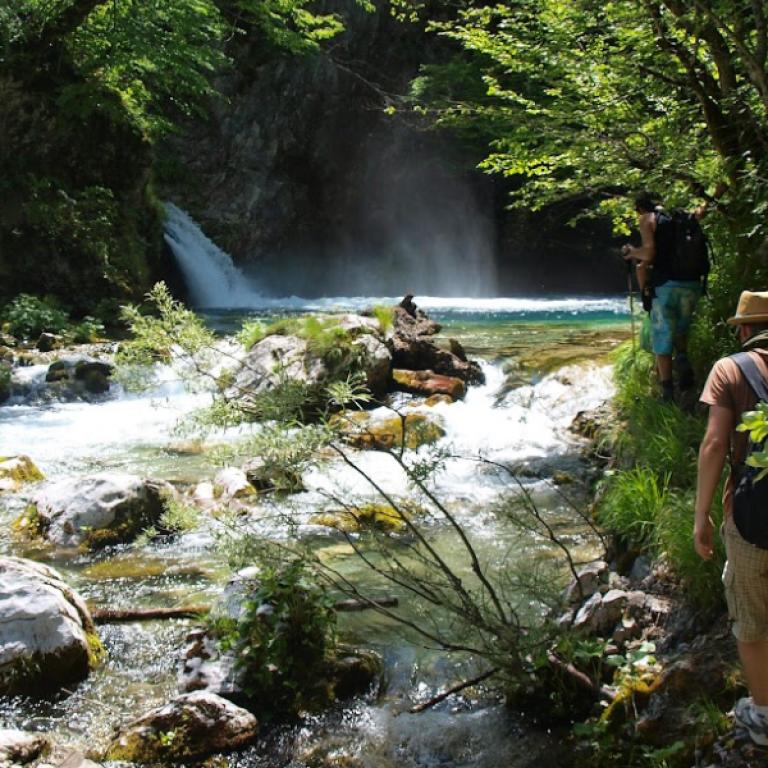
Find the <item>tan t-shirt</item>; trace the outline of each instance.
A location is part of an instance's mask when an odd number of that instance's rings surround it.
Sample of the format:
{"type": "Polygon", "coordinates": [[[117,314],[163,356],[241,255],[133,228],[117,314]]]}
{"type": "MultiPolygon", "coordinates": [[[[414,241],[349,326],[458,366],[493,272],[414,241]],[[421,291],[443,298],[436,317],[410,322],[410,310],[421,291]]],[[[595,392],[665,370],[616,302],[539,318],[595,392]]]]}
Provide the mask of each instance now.
{"type": "MultiPolygon", "coordinates": [[[[715,363],[705,384],[699,401],[706,405],[716,405],[724,407],[731,411],[733,415],[730,448],[730,464],[739,464],[745,460],[748,446],[748,433],[737,432],[735,428],[740,423],[742,412],[754,409],[757,399],[754,393],[734,361],[729,358],[722,358],[715,363]]],[[[768,379],[768,350],[761,349],[750,352],[764,376],[768,379]]],[[[733,490],[730,474],[724,490],[723,501],[725,516],[731,515],[733,490]]]]}

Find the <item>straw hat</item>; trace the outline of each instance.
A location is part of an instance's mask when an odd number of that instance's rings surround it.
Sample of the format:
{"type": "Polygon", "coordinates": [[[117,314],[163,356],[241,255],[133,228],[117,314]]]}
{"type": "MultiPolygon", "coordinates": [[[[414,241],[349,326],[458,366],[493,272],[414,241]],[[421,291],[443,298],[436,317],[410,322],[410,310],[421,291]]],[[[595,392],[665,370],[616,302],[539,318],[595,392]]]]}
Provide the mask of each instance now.
{"type": "Polygon", "coordinates": [[[740,296],[735,316],[728,319],[727,323],[731,325],[747,324],[768,322],[768,291],[759,292],[743,291],[740,296]]]}

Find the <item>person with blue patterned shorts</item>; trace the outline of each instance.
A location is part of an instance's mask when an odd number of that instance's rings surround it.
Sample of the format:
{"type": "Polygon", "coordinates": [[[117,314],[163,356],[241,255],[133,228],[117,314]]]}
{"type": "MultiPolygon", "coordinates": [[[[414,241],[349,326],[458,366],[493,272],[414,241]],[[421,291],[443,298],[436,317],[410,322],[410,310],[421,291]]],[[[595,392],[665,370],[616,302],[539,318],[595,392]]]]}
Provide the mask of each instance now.
{"type": "MultiPolygon", "coordinates": [[[[638,283],[642,294],[644,308],[650,309],[651,329],[651,347],[656,359],[656,368],[663,401],[672,401],[674,395],[673,366],[677,374],[678,388],[683,392],[692,389],[694,384],[693,370],[686,354],[687,338],[696,305],[703,292],[702,280],[680,280],[673,269],[675,244],[674,226],[669,226],[670,218],[646,191],[634,199],[642,244],[638,247],[627,244],[621,249],[625,258],[635,263],[638,283]]],[[[700,220],[709,205],[705,202],[694,210],[691,216],[700,220]]],[[[726,189],[720,184],[712,199],[717,199],[726,189]]]]}

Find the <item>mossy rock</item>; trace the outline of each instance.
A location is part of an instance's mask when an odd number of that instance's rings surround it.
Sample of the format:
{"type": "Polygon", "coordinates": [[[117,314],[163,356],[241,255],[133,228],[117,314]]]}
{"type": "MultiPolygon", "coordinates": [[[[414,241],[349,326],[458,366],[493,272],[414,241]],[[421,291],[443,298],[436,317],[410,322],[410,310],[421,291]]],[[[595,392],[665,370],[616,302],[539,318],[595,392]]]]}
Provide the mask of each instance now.
{"type": "MultiPolygon", "coordinates": [[[[348,533],[355,533],[372,529],[387,532],[401,533],[405,531],[407,527],[402,514],[389,505],[372,503],[348,509],[330,510],[309,519],[311,523],[336,529],[348,533]]],[[[404,514],[410,514],[412,510],[404,509],[404,514]]]]}
{"type": "Polygon", "coordinates": [[[435,416],[418,412],[382,418],[374,418],[365,412],[347,412],[332,419],[331,426],[339,430],[344,440],[355,448],[379,450],[397,450],[404,446],[409,449],[416,449],[423,445],[432,444],[446,435],[442,425],[435,416]]]}
{"type": "Polygon", "coordinates": [[[42,536],[42,524],[35,504],[28,504],[20,516],[13,521],[11,525],[11,530],[14,536],[20,539],[31,540],[36,540],[42,536]]]}
{"type": "Polygon", "coordinates": [[[367,693],[379,685],[383,672],[383,661],[375,652],[338,646],[333,659],[330,663],[330,672],[331,684],[334,698],[341,700],[367,693]]]}
{"type": "Polygon", "coordinates": [[[43,474],[29,457],[25,455],[19,455],[11,457],[0,457],[0,492],[5,491],[15,491],[20,489],[23,485],[41,481],[45,479],[43,474]]]}
{"type": "Polygon", "coordinates": [[[72,371],[72,367],[67,363],[63,361],[54,361],[49,367],[45,379],[47,383],[53,383],[67,380],[71,377],[72,371]]]}
{"type": "Polygon", "coordinates": [[[39,695],[55,690],[62,685],[80,681],[104,659],[105,652],[87,607],[82,598],[62,580],[61,575],[53,569],[30,560],[3,556],[0,560],[0,602],[3,606],[3,620],[0,624],[0,694],[23,694],[39,695]]]}
{"type": "Polygon", "coordinates": [[[646,707],[652,694],[660,688],[662,681],[661,676],[649,676],[645,678],[633,679],[622,684],[616,696],[600,717],[601,722],[605,723],[611,728],[617,728],[628,720],[633,718],[646,707]]]}
{"type": "Polygon", "coordinates": [[[121,761],[137,763],[197,763],[202,759],[216,753],[232,751],[244,747],[254,739],[258,732],[258,721],[252,714],[217,695],[206,691],[198,691],[180,695],[164,706],[153,710],[124,727],[107,749],[103,759],[110,761],[121,761]]]}

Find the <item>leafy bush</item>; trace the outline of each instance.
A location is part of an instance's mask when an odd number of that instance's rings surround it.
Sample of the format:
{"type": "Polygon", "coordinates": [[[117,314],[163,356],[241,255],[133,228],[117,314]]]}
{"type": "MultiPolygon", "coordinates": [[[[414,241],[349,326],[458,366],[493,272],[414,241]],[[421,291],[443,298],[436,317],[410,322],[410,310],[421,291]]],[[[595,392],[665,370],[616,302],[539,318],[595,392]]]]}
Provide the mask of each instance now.
{"type": "Polygon", "coordinates": [[[394,320],[394,310],[392,306],[378,305],[373,308],[373,314],[379,324],[380,330],[384,335],[393,328],[394,320]]]}
{"type": "Polygon", "coordinates": [[[249,350],[267,335],[267,329],[263,322],[258,321],[248,321],[244,323],[242,328],[236,338],[242,344],[246,350],[249,350]]]}
{"type": "Polygon", "coordinates": [[[336,619],[332,604],[324,588],[309,580],[306,565],[299,559],[275,566],[265,564],[259,574],[259,586],[251,594],[239,619],[220,619],[213,624],[222,651],[235,651],[244,680],[244,690],[263,709],[262,716],[269,717],[291,714],[326,703],[330,695],[327,664],[334,647],[336,619]]]}
{"type": "Polygon", "coordinates": [[[3,310],[2,319],[8,326],[10,333],[17,337],[28,340],[35,338],[44,332],[55,333],[60,333],[66,329],[69,323],[68,314],[50,301],[27,294],[19,294],[3,310]]]}
{"type": "Polygon", "coordinates": [[[91,343],[97,341],[105,331],[104,324],[99,320],[89,315],[78,322],[70,325],[65,331],[65,335],[70,338],[74,343],[91,343]]]}

